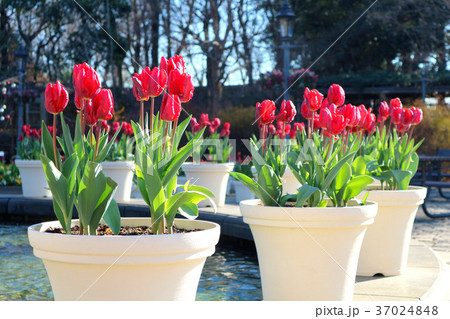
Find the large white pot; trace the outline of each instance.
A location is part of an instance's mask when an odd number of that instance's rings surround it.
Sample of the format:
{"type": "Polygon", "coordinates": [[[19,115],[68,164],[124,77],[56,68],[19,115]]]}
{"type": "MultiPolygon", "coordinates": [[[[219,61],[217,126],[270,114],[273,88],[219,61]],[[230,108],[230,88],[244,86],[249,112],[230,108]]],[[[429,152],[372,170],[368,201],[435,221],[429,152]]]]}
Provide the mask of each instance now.
{"type": "MultiPolygon", "coordinates": [[[[28,236],[35,255],[43,260],[52,288],[55,300],[182,300],[191,301],[195,300],[198,283],[206,258],[214,253],[220,231],[220,226],[211,222],[176,219],[176,226],[186,229],[202,229],[195,232],[165,235],[121,236],[85,236],[48,233],[44,232],[48,227],[59,227],[59,222],[47,222],[30,226],[28,230],[28,236]]],[[[150,218],[124,218],[121,224],[131,226],[150,225],[150,218]]]]}
{"type": "Polygon", "coordinates": [[[52,195],[48,185],[44,170],[42,164],[40,160],[22,160],[16,159],[15,163],[19,170],[21,178],[22,186],[22,192],[24,197],[47,197],[51,199],[52,195]]]}
{"type": "Polygon", "coordinates": [[[237,204],[241,201],[251,199],[255,199],[255,195],[254,194],[246,185],[239,181],[235,180],[232,183],[232,184],[235,190],[235,199],[237,204]]]}
{"type": "MultiPolygon", "coordinates": [[[[423,201],[426,196],[427,189],[423,187],[410,186],[408,190],[396,190],[392,191],[372,190],[369,186],[369,190],[368,200],[378,202],[378,213],[373,224],[368,229],[362,245],[357,274],[363,276],[372,276],[376,274],[382,274],[385,276],[390,276],[403,274],[406,270],[410,241],[414,220],[419,206],[423,201]]],[[[365,195],[367,191],[363,191],[357,198],[362,199],[365,195]]]]}
{"type": "MultiPolygon", "coordinates": [[[[192,178],[190,182],[194,185],[197,185],[205,187],[215,194],[215,198],[213,200],[216,205],[220,207],[224,206],[225,202],[227,186],[229,175],[228,173],[232,171],[234,167],[234,163],[229,162],[227,163],[207,163],[203,162],[199,164],[195,163],[183,163],[182,168],[185,173],[187,178],[192,178]]],[[[199,207],[204,207],[211,204],[208,200],[204,200],[199,203],[199,207]]]]}
{"type": "Polygon", "coordinates": [[[296,178],[289,167],[287,166],[285,171],[281,179],[282,184],[283,188],[283,194],[293,194],[297,193],[297,190],[301,185],[299,181],[296,178]]]}
{"type": "Polygon", "coordinates": [[[320,208],[275,207],[263,206],[260,200],[249,200],[240,202],[240,209],[246,223],[250,226],[256,245],[261,276],[263,295],[264,300],[303,300],[316,301],[335,300],[352,301],[354,286],[359,253],[363,238],[368,225],[372,223],[377,211],[377,204],[372,202],[364,206],[357,205],[349,207],[337,208],[332,207],[320,208]]]}
{"type": "Polygon", "coordinates": [[[129,201],[131,194],[133,181],[134,167],[134,161],[106,161],[101,163],[103,173],[108,177],[115,181],[118,185],[115,193],[113,198],[117,201],[129,201]]]}

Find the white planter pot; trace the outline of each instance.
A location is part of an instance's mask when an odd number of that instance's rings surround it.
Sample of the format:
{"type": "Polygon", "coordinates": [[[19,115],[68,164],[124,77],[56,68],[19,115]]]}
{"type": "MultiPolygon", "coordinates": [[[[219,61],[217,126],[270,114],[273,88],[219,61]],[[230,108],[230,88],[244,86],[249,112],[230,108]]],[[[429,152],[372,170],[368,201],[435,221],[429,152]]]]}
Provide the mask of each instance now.
{"type": "MultiPolygon", "coordinates": [[[[378,213],[373,224],[368,229],[363,242],[360,255],[357,274],[363,276],[372,276],[376,274],[382,274],[385,276],[390,276],[403,274],[406,269],[411,236],[414,220],[419,206],[423,201],[426,196],[427,189],[423,187],[418,187],[410,186],[408,190],[387,191],[377,190],[373,190],[369,191],[368,200],[378,202],[378,213]]],[[[362,199],[365,195],[367,191],[363,191],[357,198],[362,199]]]]}
{"type": "Polygon", "coordinates": [[[232,183],[235,190],[235,195],[236,203],[238,203],[241,201],[251,199],[255,199],[255,195],[249,189],[246,185],[239,181],[234,180],[232,183]]]}
{"type": "Polygon", "coordinates": [[[131,196],[132,186],[133,182],[134,166],[134,161],[106,161],[101,163],[103,172],[105,176],[109,177],[115,181],[118,185],[115,193],[113,198],[117,201],[129,201],[131,196]]]}
{"type": "Polygon", "coordinates": [[[286,169],[281,179],[283,187],[283,194],[293,194],[297,193],[297,190],[301,185],[294,175],[289,167],[286,167],[286,169]]]}
{"type": "Polygon", "coordinates": [[[22,192],[24,197],[47,197],[51,199],[52,195],[48,185],[45,174],[42,164],[40,160],[22,160],[16,159],[15,163],[19,170],[21,178],[22,186],[22,192]]]}
{"type": "Polygon", "coordinates": [[[359,252],[367,226],[372,223],[377,211],[377,204],[372,202],[364,206],[357,205],[349,207],[337,208],[332,207],[320,208],[274,207],[263,206],[260,200],[249,200],[240,202],[240,209],[246,223],[250,226],[256,245],[261,276],[263,294],[264,300],[307,300],[312,301],[335,300],[352,301],[359,252]]]}
{"type": "MultiPolygon", "coordinates": [[[[164,235],[122,236],[87,236],[45,233],[47,227],[59,227],[59,222],[49,222],[33,225],[28,228],[28,236],[35,255],[43,260],[52,288],[55,300],[184,300],[191,301],[195,300],[198,283],[206,258],[214,253],[220,231],[220,226],[210,222],[176,219],[176,226],[187,229],[201,229],[201,231],[180,234],[164,235]]],[[[150,225],[150,218],[124,218],[121,224],[131,226],[150,225]]]]}
{"type": "MultiPolygon", "coordinates": [[[[187,178],[192,178],[191,183],[197,185],[205,187],[215,194],[214,203],[219,207],[224,206],[225,202],[227,186],[229,175],[228,173],[232,171],[234,167],[234,163],[228,162],[230,163],[202,163],[198,164],[194,163],[183,163],[182,168],[185,173],[187,178]]],[[[204,207],[210,205],[210,201],[204,200],[199,203],[199,207],[204,207]]]]}

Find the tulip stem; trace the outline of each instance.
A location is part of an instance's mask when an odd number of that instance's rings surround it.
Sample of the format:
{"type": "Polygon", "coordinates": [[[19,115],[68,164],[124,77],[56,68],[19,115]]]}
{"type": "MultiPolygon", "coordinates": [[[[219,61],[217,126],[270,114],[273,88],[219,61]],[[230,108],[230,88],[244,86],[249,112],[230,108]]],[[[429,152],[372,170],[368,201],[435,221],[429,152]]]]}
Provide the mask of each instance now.
{"type": "Polygon", "coordinates": [[[172,156],[174,147],[174,141],[177,127],[178,121],[178,119],[176,119],[174,123],[173,130],[172,128],[171,144],[171,149],[170,156],[172,156]]]}
{"type": "Polygon", "coordinates": [[[162,152],[162,156],[164,156],[166,146],[167,142],[167,138],[169,126],[169,122],[166,123],[165,132],[163,138],[163,145],[162,152]]]}
{"type": "Polygon", "coordinates": [[[59,168],[59,166],[57,154],[56,137],[56,114],[52,114],[54,115],[53,118],[53,145],[54,153],[55,165],[58,170],[59,168]]]}
{"type": "Polygon", "coordinates": [[[102,120],[99,120],[98,125],[97,136],[96,143],[95,147],[94,158],[93,160],[95,161],[97,157],[98,153],[99,144],[101,128],[102,120]]]}
{"type": "Polygon", "coordinates": [[[153,132],[153,122],[154,106],[154,97],[151,97],[151,101],[150,116],[150,120],[149,118],[150,122],[150,136],[152,136],[153,132]]]}
{"type": "Polygon", "coordinates": [[[144,131],[145,128],[144,127],[144,103],[142,99],[140,102],[140,123],[141,127],[144,131]]]}
{"type": "Polygon", "coordinates": [[[410,142],[412,137],[413,129],[414,131],[414,125],[412,125],[412,126],[408,135],[409,135],[408,138],[407,146],[410,142]]]}
{"type": "Polygon", "coordinates": [[[86,121],[87,110],[86,101],[84,98],[82,101],[82,108],[80,113],[81,119],[81,128],[82,134],[84,137],[86,121]]]}

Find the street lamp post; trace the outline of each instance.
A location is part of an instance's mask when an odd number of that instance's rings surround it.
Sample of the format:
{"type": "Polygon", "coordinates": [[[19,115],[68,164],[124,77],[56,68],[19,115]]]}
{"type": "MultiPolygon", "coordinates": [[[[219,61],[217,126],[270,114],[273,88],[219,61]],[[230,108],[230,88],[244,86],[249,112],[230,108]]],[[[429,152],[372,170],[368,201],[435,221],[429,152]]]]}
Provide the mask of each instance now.
{"type": "Polygon", "coordinates": [[[288,86],[289,88],[289,77],[290,55],[290,43],[292,39],[295,15],[288,1],[284,0],[280,12],[276,15],[279,21],[280,33],[282,41],[282,45],[284,61],[284,72],[283,70],[284,78],[284,99],[287,100],[289,99],[288,86]]]}
{"type": "Polygon", "coordinates": [[[17,117],[18,115],[18,133],[17,140],[19,140],[20,131],[22,127],[23,123],[23,80],[24,74],[26,67],[26,62],[28,55],[27,53],[21,45],[15,53],[16,60],[19,73],[19,90],[20,94],[18,112],[17,117]]]}

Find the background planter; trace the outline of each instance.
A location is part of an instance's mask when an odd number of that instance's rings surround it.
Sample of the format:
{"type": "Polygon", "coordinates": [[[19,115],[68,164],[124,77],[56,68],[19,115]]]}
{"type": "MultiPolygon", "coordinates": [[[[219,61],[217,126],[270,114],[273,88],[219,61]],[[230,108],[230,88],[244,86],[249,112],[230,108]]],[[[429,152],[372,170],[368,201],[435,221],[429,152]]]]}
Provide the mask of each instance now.
{"type": "Polygon", "coordinates": [[[113,198],[117,201],[129,201],[131,194],[133,182],[134,166],[134,161],[106,161],[101,163],[103,172],[105,176],[109,177],[115,181],[118,185],[115,193],[113,198]]]}
{"type": "Polygon", "coordinates": [[[19,169],[22,183],[22,193],[24,197],[47,197],[51,199],[52,195],[48,185],[42,164],[40,160],[22,160],[16,159],[15,163],[18,168],[19,169]]]}
{"type": "Polygon", "coordinates": [[[357,206],[338,208],[330,207],[320,208],[273,207],[263,206],[259,200],[249,200],[240,202],[240,209],[246,223],[250,226],[256,245],[261,276],[264,300],[341,300],[352,301],[359,252],[367,226],[372,223],[377,211],[377,204],[373,203],[363,206],[357,206]]]}
{"type": "MultiPolygon", "coordinates": [[[[181,300],[194,301],[199,280],[206,258],[214,253],[220,231],[220,226],[210,222],[176,219],[175,224],[179,227],[187,229],[203,229],[196,232],[168,235],[130,236],[82,236],[46,233],[42,232],[49,227],[59,227],[59,222],[49,222],[33,225],[28,228],[29,240],[35,255],[43,260],[51,283],[55,300],[181,300]]],[[[136,226],[141,225],[150,225],[150,218],[126,218],[122,220],[122,225],[136,226]]],[[[73,220],[73,225],[79,222],[73,220]]]]}
{"type": "Polygon", "coordinates": [[[235,180],[231,182],[233,186],[235,191],[235,197],[236,203],[239,203],[241,201],[251,199],[255,199],[255,195],[249,189],[246,185],[239,181],[235,180]]]}
{"type": "Polygon", "coordinates": [[[294,194],[298,191],[297,190],[301,185],[299,181],[296,178],[289,167],[287,166],[285,171],[281,179],[283,187],[283,194],[294,194]]]}
{"type": "MultiPolygon", "coordinates": [[[[426,195],[427,189],[423,187],[418,187],[410,186],[408,190],[400,190],[388,191],[376,190],[372,187],[367,188],[370,190],[368,200],[378,202],[378,213],[373,224],[368,229],[363,242],[360,255],[357,274],[363,276],[372,276],[376,274],[382,274],[385,276],[399,275],[405,272],[406,268],[412,230],[415,217],[419,206],[423,201],[426,195]]],[[[357,197],[361,199],[365,196],[366,190],[357,197]]]]}
{"type": "MultiPolygon", "coordinates": [[[[187,178],[192,178],[191,183],[197,185],[205,187],[215,194],[216,197],[213,200],[218,207],[224,206],[225,202],[227,186],[229,175],[228,173],[232,171],[234,167],[234,163],[228,162],[230,163],[202,163],[198,164],[194,163],[183,163],[182,168],[185,173],[187,178]]],[[[199,207],[204,207],[208,205],[211,205],[209,201],[204,200],[199,203],[199,207]]]]}

